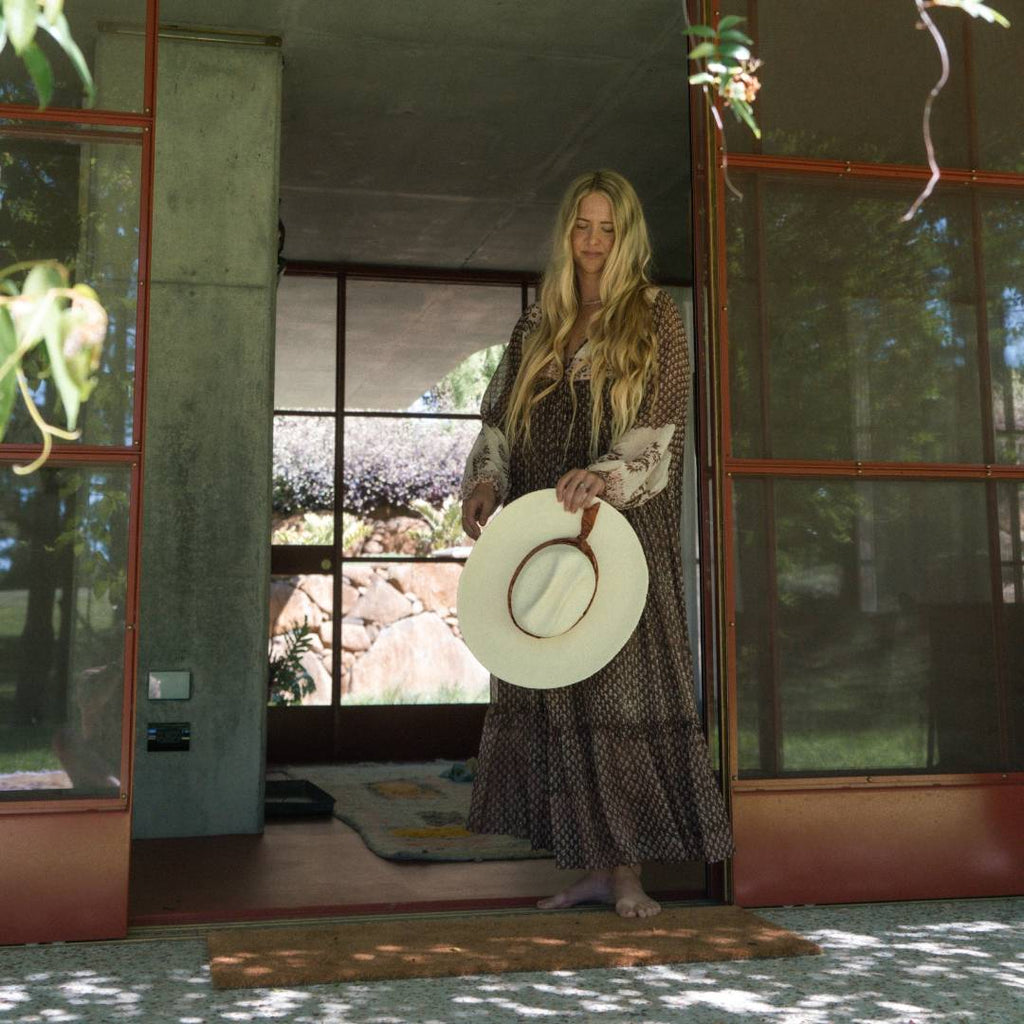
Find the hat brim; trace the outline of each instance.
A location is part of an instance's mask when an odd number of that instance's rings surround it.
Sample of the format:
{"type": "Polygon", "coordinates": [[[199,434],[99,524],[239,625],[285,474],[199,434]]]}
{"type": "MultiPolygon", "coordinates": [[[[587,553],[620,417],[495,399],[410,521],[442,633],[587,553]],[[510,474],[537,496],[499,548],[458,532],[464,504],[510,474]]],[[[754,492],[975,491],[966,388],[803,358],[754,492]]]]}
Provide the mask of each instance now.
{"type": "Polygon", "coordinates": [[[600,508],[588,540],[599,565],[599,577],[594,599],[583,619],[567,632],[555,637],[535,638],[521,631],[513,622],[508,609],[508,585],[519,563],[534,547],[554,538],[578,536],[583,512],[567,513],[551,489],[532,492],[508,504],[483,530],[460,576],[457,600],[460,631],[471,652],[496,677],[523,687],[543,689],[565,686],[595,674],[621,650],[637,626],[647,598],[649,576],[647,562],[639,539],[624,515],[598,498],[600,508]]]}

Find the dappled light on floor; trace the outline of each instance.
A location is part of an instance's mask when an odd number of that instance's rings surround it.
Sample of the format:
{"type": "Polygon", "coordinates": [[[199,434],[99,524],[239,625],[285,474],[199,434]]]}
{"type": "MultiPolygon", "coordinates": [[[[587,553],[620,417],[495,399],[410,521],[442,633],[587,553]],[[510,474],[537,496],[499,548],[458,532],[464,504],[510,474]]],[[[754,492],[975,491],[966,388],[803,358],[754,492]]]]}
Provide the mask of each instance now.
{"type": "MultiPolygon", "coordinates": [[[[763,917],[822,945],[823,956],[524,973],[224,991],[212,988],[202,937],[179,940],[0,948],[0,1020],[14,1024],[49,1022],[184,1024],[273,1021],[288,1024],[461,1024],[470,1022],[592,1024],[596,1021],[641,1021],[656,1024],[1020,1024],[1024,1002],[1024,898],[848,907],[813,907],[757,912],[763,917]]],[[[366,952],[389,957],[408,954],[408,942],[397,941],[366,948],[366,952]]],[[[594,941],[600,941],[602,914],[594,913],[594,941]]],[[[443,956],[445,943],[429,947],[443,956]]],[[[538,931],[532,937],[542,944],[546,937],[538,931]]],[[[454,934],[449,949],[462,944],[454,934]]]]}

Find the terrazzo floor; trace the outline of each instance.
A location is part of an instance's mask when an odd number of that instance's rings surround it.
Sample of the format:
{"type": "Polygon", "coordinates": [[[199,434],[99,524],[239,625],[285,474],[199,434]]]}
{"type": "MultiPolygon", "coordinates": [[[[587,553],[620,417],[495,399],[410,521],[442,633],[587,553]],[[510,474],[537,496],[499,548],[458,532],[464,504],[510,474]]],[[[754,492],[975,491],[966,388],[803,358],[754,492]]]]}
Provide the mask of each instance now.
{"type": "Polygon", "coordinates": [[[149,1024],[276,1021],[309,1024],[451,1024],[458,1022],[540,1022],[558,1024],[634,1022],[704,1024],[771,1022],[775,1024],[935,1024],[1022,1024],[1024,1020],[1024,897],[997,899],[775,909],[759,911],[763,916],[821,944],[825,955],[792,959],[333,985],[290,989],[215,991],[211,986],[202,931],[138,931],[129,941],[0,948],[0,1022],[143,1022],[149,1024]]]}

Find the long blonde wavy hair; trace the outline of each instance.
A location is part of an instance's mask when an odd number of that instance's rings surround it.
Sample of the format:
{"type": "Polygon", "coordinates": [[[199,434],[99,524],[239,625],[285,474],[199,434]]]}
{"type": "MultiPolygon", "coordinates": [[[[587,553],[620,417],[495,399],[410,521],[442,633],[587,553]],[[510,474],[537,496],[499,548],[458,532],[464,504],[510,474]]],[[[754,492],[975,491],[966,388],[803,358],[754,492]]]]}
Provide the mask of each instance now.
{"type": "MultiPolygon", "coordinates": [[[[555,225],[551,255],[540,291],[541,320],[537,328],[524,340],[521,362],[509,399],[503,428],[510,443],[530,443],[531,410],[557,387],[565,371],[568,336],[581,307],[572,249],[572,234],[582,200],[593,192],[605,196],[611,203],[614,239],[600,279],[601,310],[591,322],[588,330],[591,385],[591,457],[597,458],[604,397],[608,393],[612,414],[611,434],[613,443],[634,424],[646,387],[656,387],[657,339],[653,329],[652,308],[647,295],[651,250],[645,218],[635,190],[623,176],[608,169],[583,174],[571,183],[561,203],[555,225]]],[[[576,413],[575,388],[571,388],[574,418],[576,413]]]]}

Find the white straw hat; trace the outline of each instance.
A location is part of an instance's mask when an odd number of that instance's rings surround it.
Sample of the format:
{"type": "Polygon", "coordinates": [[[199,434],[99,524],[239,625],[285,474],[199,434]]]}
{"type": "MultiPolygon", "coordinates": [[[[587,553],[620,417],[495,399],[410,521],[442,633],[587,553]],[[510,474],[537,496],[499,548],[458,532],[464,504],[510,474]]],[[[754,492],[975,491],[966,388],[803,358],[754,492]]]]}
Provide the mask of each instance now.
{"type": "Polygon", "coordinates": [[[623,514],[599,499],[580,512],[567,513],[551,488],[533,492],[510,503],[482,531],[460,577],[457,600],[460,629],[468,648],[498,678],[528,688],[552,688],[568,685],[593,675],[616,655],[634,631],[646,602],[649,569],[639,539],[623,514]]]}

